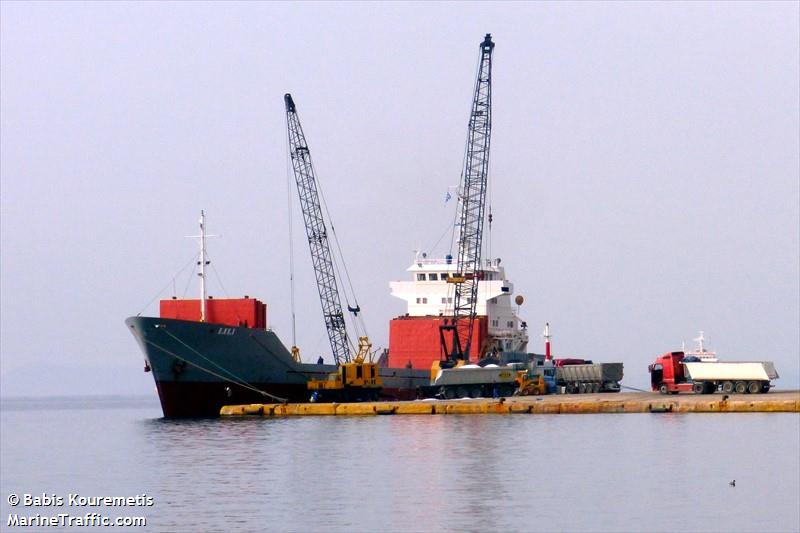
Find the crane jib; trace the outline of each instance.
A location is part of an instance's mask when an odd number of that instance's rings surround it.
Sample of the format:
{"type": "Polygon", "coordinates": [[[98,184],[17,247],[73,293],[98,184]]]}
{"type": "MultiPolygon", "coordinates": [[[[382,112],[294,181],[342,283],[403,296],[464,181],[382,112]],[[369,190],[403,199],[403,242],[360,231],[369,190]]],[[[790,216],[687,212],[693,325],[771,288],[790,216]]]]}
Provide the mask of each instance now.
{"type": "Polygon", "coordinates": [[[450,360],[460,359],[469,360],[476,314],[478,282],[483,277],[478,274],[481,264],[481,253],[486,197],[488,166],[491,132],[491,64],[492,54],[495,44],[487,33],[480,45],[481,56],[475,87],[469,122],[467,144],[462,175],[462,187],[459,220],[459,247],[457,259],[457,271],[461,274],[455,278],[454,305],[452,319],[440,327],[443,358],[450,360]]]}
{"type": "Polygon", "coordinates": [[[350,362],[350,352],[344,316],[335,275],[335,267],[328,240],[328,236],[317,187],[317,183],[307,143],[296,111],[296,107],[291,95],[287,93],[284,98],[286,106],[289,147],[291,159],[307,236],[325,324],[334,359],[337,365],[343,362],[350,362]]]}

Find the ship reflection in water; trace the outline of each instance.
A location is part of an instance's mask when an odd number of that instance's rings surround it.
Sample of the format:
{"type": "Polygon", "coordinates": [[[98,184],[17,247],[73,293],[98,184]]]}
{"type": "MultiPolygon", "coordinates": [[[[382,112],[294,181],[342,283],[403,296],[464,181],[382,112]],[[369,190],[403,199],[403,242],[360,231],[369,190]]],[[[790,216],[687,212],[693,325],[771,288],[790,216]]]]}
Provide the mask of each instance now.
{"type": "MultiPolygon", "coordinates": [[[[706,529],[732,531],[797,531],[800,527],[800,456],[800,418],[794,414],[640,415],[328,417],[166,420],[153,400],[128,403],[116,401],[103,408],[87,400],[68,409],[53,409],[54,401],[2,403],[2,493],[82,492],[88,494],[136,495],[144,492],[154,497],[155,505],[143,510],[149,525],[141,531],[441,531],[653,531],[706,529]],[[43,428],[58,438],[58,447],[42,437],[43,428]]],[[[12,511],[3,497],[3,516],[12,511]]]]}

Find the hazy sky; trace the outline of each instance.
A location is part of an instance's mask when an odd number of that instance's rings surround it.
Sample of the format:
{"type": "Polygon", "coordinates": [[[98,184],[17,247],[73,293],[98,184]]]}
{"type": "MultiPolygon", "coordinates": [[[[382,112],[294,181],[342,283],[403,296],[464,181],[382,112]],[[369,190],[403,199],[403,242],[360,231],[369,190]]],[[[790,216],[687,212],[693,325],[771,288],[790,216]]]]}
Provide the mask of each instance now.
{"type": "MultiPolygon", "coordinates": [[[[784,389],[800,383],[800,116],[798,3],[370,3],[347,4],[209,3],[2,3],[0,22],[2,316],[2,394],[149,393],[153,376],[142,373],[142,354],[122,322],[129,315],[158,313],[153,300],[193,256],[198,211],[205,208],[211,231],[224,236],[210,242],[210,254],[225,289],[212,277],[210,294],[259,297],[268,304],[268,323],[291,344],[288,271],[287,165],[283,93],[293,93],[374,344],[387,346],[389,319],[404,312],[404,303],[389,296],[388,281],[405,278],[415,249],[432,247],[453,217],[444,192],[459,181],[479,44],[487,31],[495,38],[491,170],[492,254],[500,257],[524,302],[520,315],[531,325],[531,350],[542,351],[540,333],[545,321],[552,323],[555,353],[625,362],[626,384],[647,386],[647,366],[659,353],[678,348],[702,329],[722,359],[774,359],[784,389]]],[[[295,242],[299,344],[308,359],[324,350],[327,342],[307,251],[301,239],[295,242]]],[[[188,275],[175,280],[178,296],[184,295],[188,275]]]]}

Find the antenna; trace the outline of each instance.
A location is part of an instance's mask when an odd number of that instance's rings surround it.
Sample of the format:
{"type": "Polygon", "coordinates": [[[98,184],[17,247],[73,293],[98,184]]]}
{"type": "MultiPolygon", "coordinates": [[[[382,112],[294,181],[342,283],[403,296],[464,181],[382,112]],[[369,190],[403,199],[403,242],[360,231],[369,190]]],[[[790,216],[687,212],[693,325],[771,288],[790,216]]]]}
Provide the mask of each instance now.
{"type": "Polygon", "coordinates": [[[696,351],[702,353],[706,351],[704,347],[704,343],[705,339],[703,330],[699,332],[699,337],[695,338],[694,340],[698,343],[696,351]]]}

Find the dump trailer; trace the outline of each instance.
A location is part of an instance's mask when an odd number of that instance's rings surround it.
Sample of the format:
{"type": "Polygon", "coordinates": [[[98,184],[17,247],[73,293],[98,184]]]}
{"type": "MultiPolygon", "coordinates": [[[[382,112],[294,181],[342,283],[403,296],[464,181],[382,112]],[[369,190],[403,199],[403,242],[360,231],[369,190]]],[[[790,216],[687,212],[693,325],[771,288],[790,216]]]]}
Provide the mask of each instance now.
{"type": "Polygon", "coordinates": [[[477,365],[468,364],[449,368],[441,368],[436,361],[432,367],[431,382],[430,386],[420,388],[420,397],[436,397],[445,399],[491,397],[500,397],[513,395],[518,386],[517,380],[518,376],[516,366],[501,366],[490,364],[482,367],[477,365]]]}
{"type": "Polygon", "coordinates": [[[696,394],[709,394],[720,390],[725,393],[752,394],[768,392],[772,385],[770,381],[779,378],[773,363],[768,361],[744,362],[703,361],[696,358],[686,357],[684,352],[669,352],[658,357],[654,363],[648,366],[651,377],[651,389],[666,394],[676,394],[680,392],[692,392],[696,394]]]}
{"type": "Polygon", "coordinates": [[[619,392],[621,388],[619,383],[623,377],[623,363],[593,363],[589,361],[577,359],[564,359],[555,361],[556,372],[555,379],[557,390],[563,387],[564,392],[569,394],[576,393],[619,392]]]}

